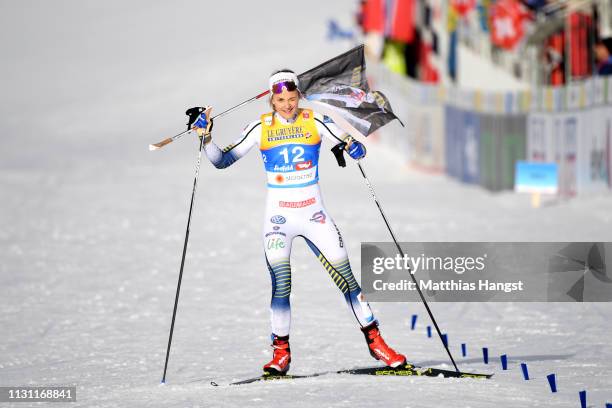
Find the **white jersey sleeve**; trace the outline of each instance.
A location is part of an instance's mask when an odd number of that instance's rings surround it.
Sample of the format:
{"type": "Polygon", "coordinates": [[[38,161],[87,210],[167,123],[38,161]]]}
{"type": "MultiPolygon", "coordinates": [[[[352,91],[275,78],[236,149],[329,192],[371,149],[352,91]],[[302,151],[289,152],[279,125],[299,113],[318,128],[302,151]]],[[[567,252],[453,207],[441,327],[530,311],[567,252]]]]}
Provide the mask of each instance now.
{"type": "Polygon", "coordinates": [[[231,165],[249,152],[254,145],[259,145],[261,138],[261,120],[256,120],[247,125],[241,134],[240,138],[234,143],[229,145],[223,149],[221,149],[212,141],[205,145],[204,150],[206,155],[210,161],[215,167],[220,169],[225,168],[231,165]]]}
{"type": "Polygon", "coordinates": [[[329,116],[325,115],[315,112],[314,115],[316,125],[320,135],[325,137],[329,140],[335,145],[343,141],[343,139],[349,134],[338,126],[329,116]]]}

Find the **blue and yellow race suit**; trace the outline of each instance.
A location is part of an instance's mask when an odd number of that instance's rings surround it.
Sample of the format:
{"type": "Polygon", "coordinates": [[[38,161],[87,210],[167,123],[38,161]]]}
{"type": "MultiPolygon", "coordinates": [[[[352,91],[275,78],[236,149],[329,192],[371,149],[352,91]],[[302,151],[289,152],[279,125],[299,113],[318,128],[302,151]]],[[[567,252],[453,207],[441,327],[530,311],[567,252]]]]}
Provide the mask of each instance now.
{"type": "Polygon", "coordinates": [[[290,256],[293,239],[298,236],[303,237],[339,289],[344,295],[350,310],[361,326],[366,326],[374,321],[374,317],[351,270],[344,241],[339,230],[324,206],[318,182],[318,164],[322,135],[337,145],[345,135],[330,118],[308,109],[300,109],[294,120],[287,120],[275,113],[263,114],[260,119],[252,122],[244,129],[240,138],[234,143],[222,150],[212,142],[205,144],[205,153],[213,165],[218,168],[228,167],[245,155],[256,145],[260,150],[267,175],[268,190],[266,212],[264,219],[263,240],[265,256],[272,282],[271,317],[272,333],[278,336],[285,336],[289,334],[291,316],[290,307],[291,277],[290,256]]]}

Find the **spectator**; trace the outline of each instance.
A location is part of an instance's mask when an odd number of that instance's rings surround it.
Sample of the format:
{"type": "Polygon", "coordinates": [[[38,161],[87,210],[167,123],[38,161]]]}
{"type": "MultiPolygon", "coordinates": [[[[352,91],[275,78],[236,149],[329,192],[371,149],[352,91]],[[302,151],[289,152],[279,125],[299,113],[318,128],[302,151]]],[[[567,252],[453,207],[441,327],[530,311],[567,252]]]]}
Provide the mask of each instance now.
{"type": "Polygon", "coordinates": [[[610,46],[612,42],[612,38],[608,38],[599,41],[595,44],[594,48],[596,61],[597,65],[597,71],[598,75],[612,75],[612,56],[610,50],[610,46]]]}

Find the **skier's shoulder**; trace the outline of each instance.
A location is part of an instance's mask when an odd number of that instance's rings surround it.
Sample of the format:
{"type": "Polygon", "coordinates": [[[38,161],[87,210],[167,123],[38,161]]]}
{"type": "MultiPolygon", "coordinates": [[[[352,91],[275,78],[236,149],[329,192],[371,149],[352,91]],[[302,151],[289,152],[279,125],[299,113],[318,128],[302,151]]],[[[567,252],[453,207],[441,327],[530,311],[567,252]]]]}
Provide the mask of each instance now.
{"type": "Polygon", "coordinates": [[[313,111],[313,116],[315,120],[316,121],[322,124],[334,124],[334,123],[333,119],[329,116],[319,112],[313,111]]]}
{"type": "Polygon", "coordinates": [[[251,121],[243,128],[242,133],[244,136],[248,136],[248,135],[257,131],[260,130],[261,121],[261,117],[259,119],[251,121]]]}

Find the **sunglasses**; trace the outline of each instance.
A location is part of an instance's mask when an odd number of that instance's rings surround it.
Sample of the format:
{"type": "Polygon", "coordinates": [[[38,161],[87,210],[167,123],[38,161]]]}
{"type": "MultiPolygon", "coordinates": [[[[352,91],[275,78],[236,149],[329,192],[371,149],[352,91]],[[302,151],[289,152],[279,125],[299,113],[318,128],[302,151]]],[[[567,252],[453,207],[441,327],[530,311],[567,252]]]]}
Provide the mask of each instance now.
{"type": "Polygon", "coordinates": [[[292,81],[282,81],[284,82],[279,82],[273,85],[272,86],[272,92],[275,94],[279,94],[283,92],[283,88],[286,88],[287,91],[293,91],[297,90],[297,85],[292,81]]]}

